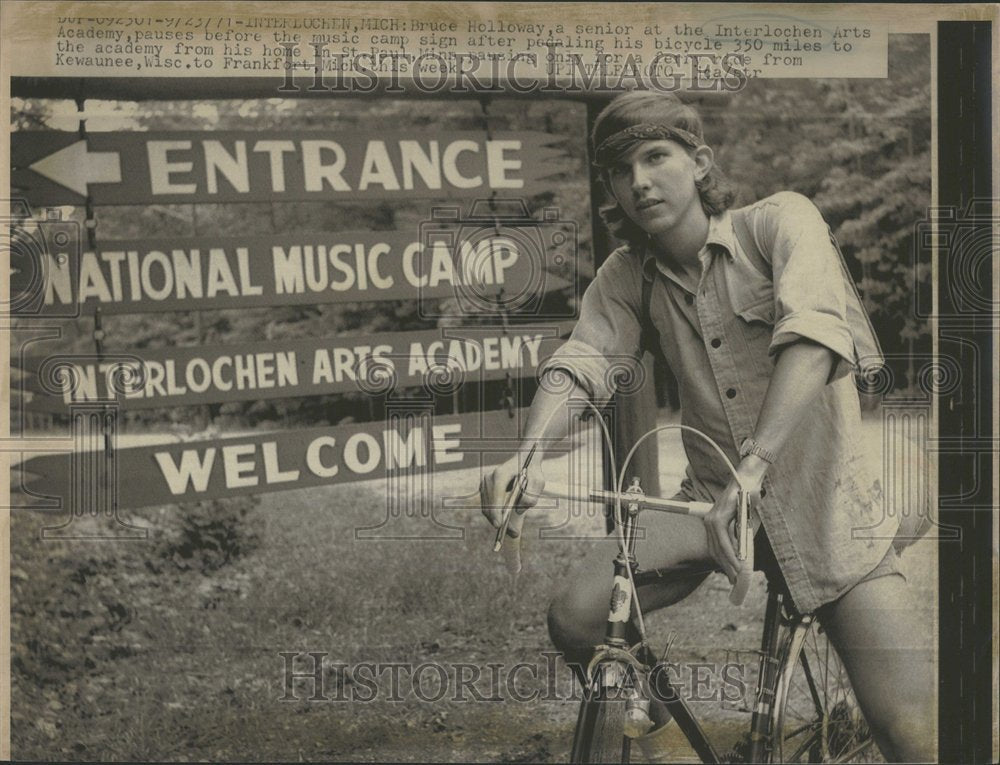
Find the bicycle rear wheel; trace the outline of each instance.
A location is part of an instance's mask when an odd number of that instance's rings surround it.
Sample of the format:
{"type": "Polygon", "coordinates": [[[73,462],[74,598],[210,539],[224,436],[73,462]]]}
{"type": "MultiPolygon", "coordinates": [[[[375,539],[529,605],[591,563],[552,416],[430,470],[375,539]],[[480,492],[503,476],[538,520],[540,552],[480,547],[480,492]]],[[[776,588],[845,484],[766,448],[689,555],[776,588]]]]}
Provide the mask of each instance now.
{"type": "Polygon", "coordinates": [[[850,684],[844,667],[821,627],[812,617],[806,617],[792,627],[784,645],[779,670],[772,723],[772,761],[783,763],[841,763],[852,762],[875,763],[883,762],[850,684]]]}
{"type": "Polygon", "coordinates": [[[599,665],[581,703],[570,761],[587,765],[599,763],[628,763],[630,759],[630,740],[625,734],[627,683],[631,670],[616,668],[615,672],[621,675],[621,681],[609,684],[603,678],[603,671],[608,665],[599,665]]]}

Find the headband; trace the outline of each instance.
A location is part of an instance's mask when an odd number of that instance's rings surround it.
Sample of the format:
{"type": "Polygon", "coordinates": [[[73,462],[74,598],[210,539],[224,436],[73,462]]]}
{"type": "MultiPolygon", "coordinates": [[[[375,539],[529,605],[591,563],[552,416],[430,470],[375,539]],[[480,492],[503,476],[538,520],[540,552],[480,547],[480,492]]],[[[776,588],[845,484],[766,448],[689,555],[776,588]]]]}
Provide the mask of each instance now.
{"type": "Polygon", "coordinates": [[[595,164],[600,168],[607,168],[636,142],[652,140],[674,140],[695,149],[705,143],[700,137],[684,129],[661,124],[641,123],[624,129],[606,138],[597,148],[595,152],[595,164]]]}

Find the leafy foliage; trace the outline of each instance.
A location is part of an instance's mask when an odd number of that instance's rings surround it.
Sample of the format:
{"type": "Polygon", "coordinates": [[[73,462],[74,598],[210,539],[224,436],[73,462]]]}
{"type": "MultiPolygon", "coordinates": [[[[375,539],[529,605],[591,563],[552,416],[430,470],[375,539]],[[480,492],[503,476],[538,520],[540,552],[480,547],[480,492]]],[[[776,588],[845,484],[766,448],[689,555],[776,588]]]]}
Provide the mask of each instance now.
{"type": "Polygon", "coordinates": [[[918,316],[914,306],[916,290],[930,288],[929,267],[917,261],[912,233],[930,205],[931,178],[929,41],[924,36],[891,35],[888,79],[755,82],[721,107],[707,105],[709,126],[721,127],[719,161],[743,189],[745,203],[786,188],[811,196],[830,224],[861,292],[884,350],[890,354],[908,357],[907,369],[893,369],[895,379],[911,389],[915,384],[913,356],[931,352],[930,326],[918,316]]]}
{"type": "Polygon", "coordinates": [[[212,572],[255,550],[260,544],[263,521],[255,511],[260,502],[259,497],[251,495],[188,504],[175,520],[176,527],[162,544],[161,554],[155,557],[171,561],[182,570],[196,570],[206,573],[212,572]]]}
{"type": "MultiPolygon", "coordinates": [[[[246,130],[249,122],[255,130],[371,130],[374,125],[392,129],[527,130],[551,132],[566,156],[558,174],[549,178],[544,192],[524,201],[540,218],[543,207],[557,207],[563,219],[577,221],[580,271],[592,274],[589,198],[578,191],[587,184],[584,105],[580,104],[468,100],[420,101],[379,99],[338,99],[322,100],[264,99],[248,101],[86,102],[87,130],[246,130]]],[[[341,334],[398,332],[465,323],[496,322],[496,316],[462,316],[456,301],[443,301],[441,321],[421,317],[415,300],[393,302],[295,306],[157,314],[115,315],[104,317],[106,351],[309,337],[333,337],[341,334]]],[[[178,236],[267,234],[294,231],[402,230],[418,234],[420,223],[429,218],[433,207],[453,200],[401,200],[397,201],[209,204],[97,207],[97,241],[178,236]]],[[[266,428],[329,424],[368,418],[375,412],[361,394],[241,402],[126,412],[126,426],[139,430],[169,425],[202,429],[210,422],[220,428],[266,428]]],[[[16,130],[75,129],[76,110],[72,102],[15,99],[12,118],[16,130]]],[[[93,352],[90,319],[69,324],[59,340],[36,347],[35,353],[93,352]]],[[[68,210],[72,219],[83,222],[83,209],[68,210]]],[[[564,308],[566,297],[553,297],[564,308]]]]}
{"type": "MultiPolygon", "coordinates": [[[[721,167],[739,184],[743,203],[789,188],[815,199],[841,244],[886,352],[899,355],[930,352],[930,330],[913,309],[914,289],[927,289],[931,278],[926,265],[916,264],[911,232],[930,203],[930,148],[929,41],[922,35],[893,35],[890,39],[889,78],[865,80],[757,80],[729,98],[702,96],[707,135],[721,167]]],[[[590,204],[586,163],[586,123],[583,105],[563,101],[334,99],[268,99],[247,101],[87,102],[88,129],[247,129],[370,129],[385,125],[395,129],[540,130],[554,134],[566,156],[561,173],[548,180],[546,192],[526,201],[532,210],[556,206],[564,220],[576,221],[579,239],[578,268],[585,281],[593,275],[590,204]]],[[[497,317],[460,315],[455,304],[443,303],[447,316],[436,323],[420,316],[414,302],[301,306],[106,317],[107,351],[272,339],[331,336],[353,332],[385,333],[493,320],[497,317]]],[[[228,235],[291,231],[416,230],[439,199],[401,202],[204,204],[98,208],[97,240],[205,234],[228,235]]],[[[268,427],[341,422],[366,410],[361,394],[231,403],[128,413],[128,423],[135,427],[214,423],[220,427],[268,427]]],[[[14,98],[12,117],[15,130],[74,129],[75,107],[72,103],[14,98]]],[[[69,325],[48,351],[89,352],[93,347],[88,320],[69,325]]],[[[896,370],[896,379],[914,385],[912,361],[908,370],[896,370]]],[[[563,306],[571,298],[556,295],[563,306]]]]}

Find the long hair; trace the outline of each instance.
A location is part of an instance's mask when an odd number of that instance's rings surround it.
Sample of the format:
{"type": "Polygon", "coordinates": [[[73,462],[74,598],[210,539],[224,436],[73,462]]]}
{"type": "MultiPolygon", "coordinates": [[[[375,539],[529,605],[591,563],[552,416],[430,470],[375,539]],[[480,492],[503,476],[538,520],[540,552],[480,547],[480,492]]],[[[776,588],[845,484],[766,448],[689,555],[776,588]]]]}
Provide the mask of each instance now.
{"type": "MultiPolygon", "coordinates": [[[[591,137],[592,150],[596,150],[607,138],[628,128],[642,124],[657,124],[680,129],[692,134],[703,142],[703,129],[701,117],[694,107],[685,104],[672,92],[631,91],[617,96],[600,113],[596,119],[591,137]]],[[[647,234],[628,217],[613,195],[607,169],[601,167],[601,177],[610,201],[600,209],[601,217],[614,236],[634,246],[646,241],[647,234]]],[[[714,163],[705,177],[696,183],[702,207],[707,216],[717,215],[732,206],[736,195],[734,187],[714,163]]]]}

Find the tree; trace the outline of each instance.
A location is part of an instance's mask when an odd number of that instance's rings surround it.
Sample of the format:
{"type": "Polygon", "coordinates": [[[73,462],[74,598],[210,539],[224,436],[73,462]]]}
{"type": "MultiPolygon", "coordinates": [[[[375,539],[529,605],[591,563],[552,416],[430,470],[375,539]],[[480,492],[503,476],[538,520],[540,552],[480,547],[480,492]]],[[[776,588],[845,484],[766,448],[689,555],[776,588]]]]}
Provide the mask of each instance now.
{"type": "Polygon", "coordinates": [[[754,82],[723,106],[709,106],[706,129],[710,143],[719,135],[719,163],[742,188],[745,203],[786,188],[811,196],[828,220],[858,284],[885,352],[907,356],[902,369],[892,370],[899,385],[912,389],[916,385],[915,355],[930,353],[930,327],[914,310],[916,290],[930,288],[929,266],[917,262],[911,234],[930,204],[930,76],[929,41],[922,35],[891,35],[888,78],[865,80],[793,80],[754,82]]]}

